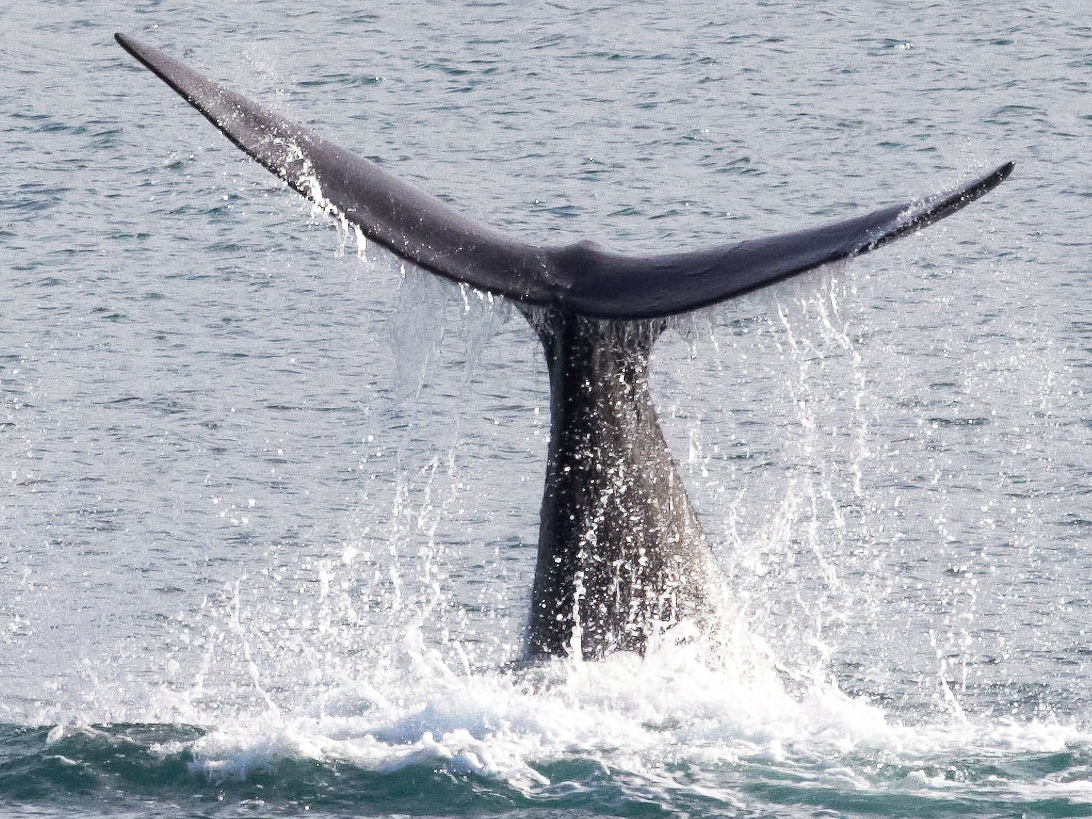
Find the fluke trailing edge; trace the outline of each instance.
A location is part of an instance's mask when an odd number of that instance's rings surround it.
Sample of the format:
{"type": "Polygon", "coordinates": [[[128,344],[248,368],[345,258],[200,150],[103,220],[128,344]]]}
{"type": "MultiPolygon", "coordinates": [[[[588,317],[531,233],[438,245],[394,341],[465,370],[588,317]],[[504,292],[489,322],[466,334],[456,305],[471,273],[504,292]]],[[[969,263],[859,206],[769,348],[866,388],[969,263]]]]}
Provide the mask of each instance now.
{"type": "Polygon", "coordinates": [[[667,317],[741,295],[828,263],[865,253],[951,214],[999,185],[1014,169],[1011,162],[952,191],[820,227],[697,251],[628,257],[585,242],[558,248],[525,244],[468,219],[444,203],[396,179],[376,166],[218,85],[159,50],[118,33],[117,42],[203,114],[236,145],[299,192],[359,228],[365,236],[404,259],[438,275],[516,301],[544,343],[551,385],[551,432],[527,645],[528,656],[578,653],[590,659],[615,649],[642,650],[649,636],[685,616],[700,616],[712,559],[656,418],[648,382],[648,357],[667,317]]]}

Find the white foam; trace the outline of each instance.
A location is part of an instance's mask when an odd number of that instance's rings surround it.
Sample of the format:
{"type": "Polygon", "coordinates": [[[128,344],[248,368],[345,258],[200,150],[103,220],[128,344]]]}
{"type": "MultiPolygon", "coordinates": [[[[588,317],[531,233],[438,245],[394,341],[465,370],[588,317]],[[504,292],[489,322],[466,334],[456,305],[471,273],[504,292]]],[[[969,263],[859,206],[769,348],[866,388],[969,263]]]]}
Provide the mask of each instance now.
{"type": "MultiPolygon", "coordinates": [[[[527,794],[550,784],[544,772],[552,761],[571,759],[593,760],[607,772],[619,771],[654,781],[672,781],[672,766],[682,762],[706,769],[745,764],[777,767],[842,790],[907,789],[918,791],[960,787],[936,771],[950,760],[1055,752],[1092,739],[1074,727],[1042,722],[968,720],[910,726],[890,719],[880,706],[847,695],[826,678],[795,680],[778,671],[766,648],[739,630],[732,644],[663,640],[643,657],[621,653],[595,663],[559,659],[520,670],[465,671],[460,661],[445,658],[411,627],[399,644],[399,655],[367,676],[342,680],[321,689],[304,687],[277,708],[241,709],[227,717],[190,708],[190,719],[210,726],[210,732],[192,743],[193,766],[215,778],[240,778],[289,758],[355,765],[366,771],[389,772],[417,765],[494,779],[527,794]],[[910,767],[899,779],[877,782],[877,763],[910,767]]],[[[1084,793],[1080,787],[1045,780],[1041,786],[1084,793]]]]}

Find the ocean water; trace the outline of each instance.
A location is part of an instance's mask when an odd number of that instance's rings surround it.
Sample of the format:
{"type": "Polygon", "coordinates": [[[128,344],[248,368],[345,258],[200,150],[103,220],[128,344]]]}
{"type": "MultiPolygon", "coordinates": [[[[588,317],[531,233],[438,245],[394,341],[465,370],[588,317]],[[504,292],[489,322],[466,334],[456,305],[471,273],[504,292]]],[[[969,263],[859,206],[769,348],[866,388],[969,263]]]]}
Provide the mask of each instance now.
{"type": "Polygon", "coordinates": [[[1092,186],[1092,27],[1083,4],[909,3],[385,3],[38,2],[0,8],[0,133],[6,165],[0,227],[0,813],[37,816],[556,815],[661,816],[1092,816],[1092,186]],[[720,629],[603,661],[518,666],[533,568],[549,415],[544,361],[522,317],[504,304],[435,280],[353,240],[245,157],[111,40],[117,30],[154,44],[509,233],[552,244],[590,238],[619,250],[677,250],[794,229],[934,192],[1012,158],[1017,173],[988,197],[927,231],[855,261],[682,319],[658,344],[654,379],[661,418],[728,583],[720,629]]]}

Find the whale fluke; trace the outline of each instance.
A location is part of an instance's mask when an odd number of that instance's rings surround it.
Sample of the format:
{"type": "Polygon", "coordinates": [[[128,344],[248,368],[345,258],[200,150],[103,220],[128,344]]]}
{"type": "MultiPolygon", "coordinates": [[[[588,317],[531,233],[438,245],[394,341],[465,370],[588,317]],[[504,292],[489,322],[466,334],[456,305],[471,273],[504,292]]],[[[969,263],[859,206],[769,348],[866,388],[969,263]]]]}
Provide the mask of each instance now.
{"type": "Polygon", "coordinates": [[[693,310],[760,288],[825,264],[862,254],[952,214],[1000,184],[1014,169],[1010,162],[951,191],[824,226],[693,252],[640,256],[618,254],[586,242],[560,247],[542,247],[520,242],[466,218],[446,204],[394,178],[375,165],[207,79],[161,51],[117,33],[117,42],[185,98],[240,148],[309,199],[358,227],[365,236],[402,258],[443,277],[514,300],[540,336],[550,376],[551,432],[539,534],[539,546],[526,644],[528,656],[578,654],[590,659],[616,649],[643,650],[651,636],[682,618],[703,618],[714,561],[659,425],[649,387],[649,356],[668,316],[693,310]]]}
{"type": "Polygon", "coordinates": [[[1010,162],[951,191],[919,202],[896,205],[833,224],[702,250],[662,255],[632,256],[615,253],[586,242],[560,247],[541,247],[519,242],[463,216],[448,205],[391,176],[377,166],[209,80],[162,51],[117,33],[116,41],[202,113],[236,145],[305,196],[334,211],[359,228],[366,237],[412,263],[441,276],[530,305],[543,306],[586,317],[630,320],[663,317],[697,309],[771,284],[828,263],[862,254],[951,214],[999,185],[1014,169],[1010,162]]]}

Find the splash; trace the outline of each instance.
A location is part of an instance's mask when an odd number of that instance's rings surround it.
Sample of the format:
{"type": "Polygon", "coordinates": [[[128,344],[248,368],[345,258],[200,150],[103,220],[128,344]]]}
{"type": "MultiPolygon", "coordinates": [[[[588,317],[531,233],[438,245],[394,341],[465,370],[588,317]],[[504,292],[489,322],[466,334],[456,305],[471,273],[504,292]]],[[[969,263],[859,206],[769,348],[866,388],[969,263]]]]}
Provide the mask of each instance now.
{"type": "Polygon", "coordinates": [[[1038,721],[984,720],[903,724],[866,699],[845,694],[830,679],[793,679],[741,621],[726,622],[715,641],[697,632],[652,644],[644,658],[622,652],[597,663],[559,659],[523,668],[473,670],[431,645],[414,625],[393,636],[390,660],[363,673],[280,694],[279,708],[199,708],[178,693],[161,692],[159,706],[178,696],[176,727],[97,726],[82,718],[56,726],[40,738],[43,756],[60,757],[86,769],[107,771],[110,759],[139,757],[161,787],[182,787],[190,798],[260,799],[272,806],[297,802],[336,811],[365,799],[377,810],[397,811],[408,793],[431,814],[487,810],[499,800],[508,807],[669,812],[698,810],[707,815],[735,815],[747,811],[837,810],[848,803],[865,815],[959,815],[979,805],[1032,809],[1057,798],[1074,807],[1088,803],[1092,793],[1083,777],[1092,756],[1092,735],[1070,726],[1038,721]]]}

